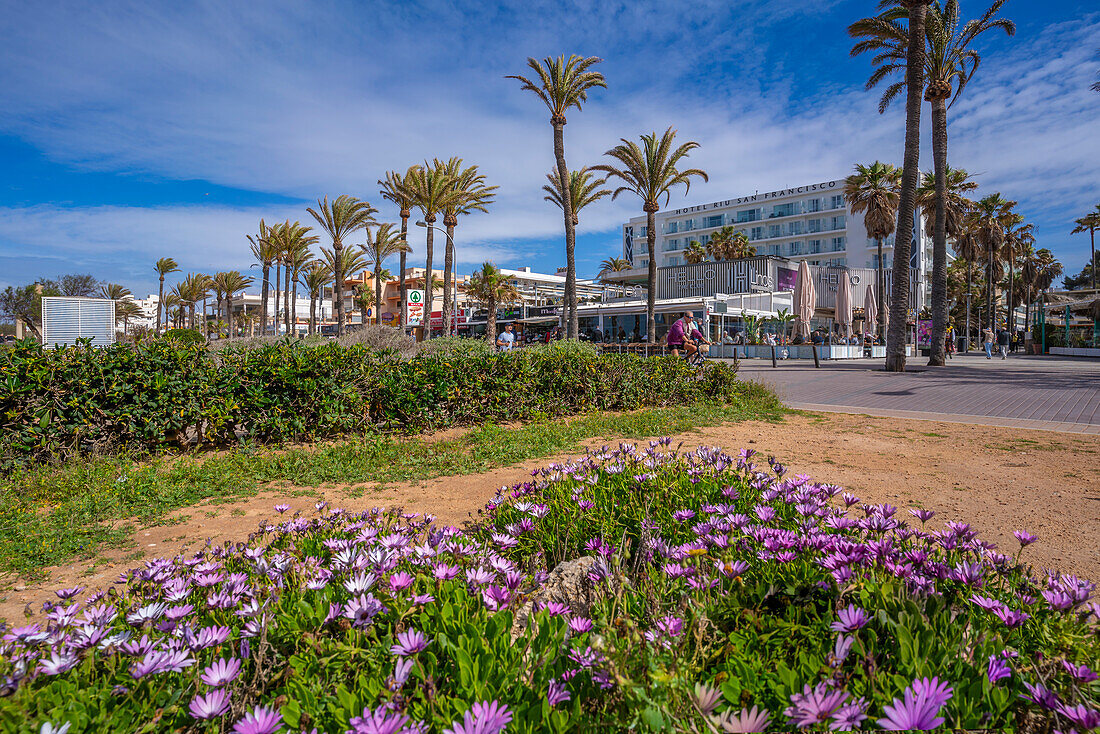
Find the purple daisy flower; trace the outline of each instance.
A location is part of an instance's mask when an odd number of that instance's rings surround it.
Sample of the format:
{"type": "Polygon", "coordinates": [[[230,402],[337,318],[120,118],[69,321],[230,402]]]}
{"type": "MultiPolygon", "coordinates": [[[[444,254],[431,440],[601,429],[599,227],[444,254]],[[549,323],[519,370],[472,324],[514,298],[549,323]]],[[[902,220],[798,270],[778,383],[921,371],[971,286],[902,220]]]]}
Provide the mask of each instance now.
{"type": "Polygon", "coordinates": [[[722,730],[729,733],[744,733],[765,732],[770,722],[770,713],[765,709],[760,709],[755,705],[750,709],[743,708],[740,712],[735,713],[731,710],[727,711],[716,719],[722,730]]]}
{"type": "Polygon", "coordinates": [[[203,720],[219,717],[224,715],[229,709],[229,694],[223,689],[215,689],[204,695],[196,695],[190,703],[189,710],[193,718],[203,720]]]}
{"type": "Polygon", "coordinates": [[[209,666],[205,668],[203,672],[200,676],[203,682],[212,687],[219,687],[228,684],[237,678],[240,672],[240,660],[236,658],[220,659],[209,666]]]}
{"type": "Polygon", "coordinates": [[[934,729],[943,725],[944,719],[939,714],[944,704],[952,697],[953,689],[935,677],[930,680],[926,678],[915,679],[910,687],[903,692],[903,700],[893,699],[893,703],[884,707],[886,717],[878,720],[878,724],[887,731],[926,730],[934,729]]]}
{"type": "Polygon", "coordinates": [[[1082,664],[1078,666],[1066,660],[1062,660],[1062,665],[1069,674],[1078,680],[1084,683],[1089,683],[1096,680],[1100,677],[1086,665],[1082,664]]]}
{"type": "Polygon", "coordinates": [[[506,706],[496,701],[475,703],[465,714],[462,723],[454,722],[450,729],[445,730],[444,734],[498,734],[503,731],[512,720],[512,715],[506,706]]]}
{"type": "Polygon", "coordinates": [[[864,610],[851,604],[846,608],[838,611],[838,620],[832,623],[831,630],[844,633],[853,632],[861,628],[867,624],[868,618],[864,610]]]}
{"type": "Polygon", "coordinates": [[[290,506],[286,504],[278,504],[274,506],[274,509],[277,513],[282,514],[289,510],[290,506]]]}
{"type": "Polygon", "coordinates": [[[569,619],[568,626],[571,632],[575,634],[582,634],[591,630],[594,624],[590,618],[575,616],[569,619]]]}
{"type": "Polygon", "coordinates": [[[552,707],[556,706],[561,703],[571,700],[571,695],[569,691],[562,682],[553,679],[549,684],[547,696],[547,700],[552,707]]]}
{"type": "Polygon", "coordinates": [[[1031,534],[1025,531],[1019,530],[1012,533],[1016,537],[1020,544],[1021,548],[1025,547],[1038,541],[1038,537],[1031,534]]]}
{"type": "Polygon", "coordinates": [[[790,723],[800,728],[804,728],[827,721],[841,708],[849,694],[842,690],[831,690],[829,683],[823,682],[812,688],[808,684],[804,686],[803,693],[796,693],[791,696],[791,706],[784,711],[790,723]]]}
{"type": "Polygon", "coordinates": [[[417,630],[412,629],[398,634],[397,639],[397,643],[391,647],[391,653],[401,657],[406,657],[415,654],[428,646],[430,639],[417,630]]]}
{"type": "Polygon", "coordinates": [[[1000,680],[1011,676],[1011,668],[1002,656],[992,655],[988,658],[987,677],[990,683],[995,683],[1000,680]]]}
{"type": "Polygon", "coordinates": [[[272,734],[282,729],[282,719],[281,714],[277,709],[258,706],[235,723],[233,730],[236,734],[272,734]]]}
{"type": "Polygon", "coordinates": [[[389,581],[391,588],[394,592],[401,591],[411,586],[415,580],[414,577],[406,572],[402,571],[391,575],[389,581]]]}

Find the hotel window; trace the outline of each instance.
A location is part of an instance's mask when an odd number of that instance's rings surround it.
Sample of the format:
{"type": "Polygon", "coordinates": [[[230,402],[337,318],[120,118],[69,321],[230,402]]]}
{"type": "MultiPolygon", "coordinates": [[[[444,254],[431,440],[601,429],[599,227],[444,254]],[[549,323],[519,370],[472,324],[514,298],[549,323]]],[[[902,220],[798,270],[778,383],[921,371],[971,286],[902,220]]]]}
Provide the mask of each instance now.
{"type": "Polygon", "coordinates": [[[665,233],[671,234],[675,234],[678,230],[678,223],[674,221],[672,222],[668,222],[664,225],[664,229],[665,233]]]}
{"type": "Polygon", "coordinates": [[[789,243],[789,252],[791,256],[803,254],[803,243],[799,241],[789,243]]]}
{"type": "Polygon", "coordinates": [[[808,240],[808,252],[811,254],[816,254],[821,252],[821,240],[808,240]]]}
{"type": "Polygon", "coordinates": [[[844,251],[846,247],[846,237],[836,237],[832,238],[831,247],[831,251],[836,252],[844,251]]]}
{"type": "Polygon", "coordinates": [[[695,224],[693,219],[688,219],[681,222],[682,227],[682,231],[691,231],[695,228],[694,224],[695,224]]]}
{"type": "Polygon", "coordinates": [[[811,213],[816,212],[822,211],[822,203],[820,199],[814,198],[806,201],[806,211],[811,213]]]}
{"type": "Polygon", "coordinates": [[[831,209],[843,208],[845,204],[843,195],[835,195],[831,197],[831,209]]]}
{"type": "Polygon", "coordinates": [[[796,205],[794,202],[783,204],[773,206],[773,213],[769,216],[773,218],[778,217],[790,216],[796,213],[796,205]]]}
{"type": "Polygon", "coordinates": [[[675,266],[680,264],[680,257],[670,257],[667,261],[668,266],[675,266]]]}
{"type": "Polygon", "coordinates": [[[640,237],[647,237],[648,233],[648,229],[647,226],[642,226],[640,229],[640,237]]]}
{"type": "Polygon", "coordinates": [[[704,221],[704,227],[708,228],[715,227],[719,227],[723,226],[723,215],[715,215],[706,217],[704,221]]]}
{"type": "Polygon", "coordinates": [[[828,261],[828,265],[836,267],[846,267],[846,258],[835,258],[828,261]]]}
{"type": "Polygon", "coordinates": [[[738,211],[736,221],[739,223],[744,223],[758,221],[760,217],[759,209],[751,209],[749,210],[744,210],[738,211]]]}
{"type": "Polygon", "coordinates": [[[846,219],[845,215],[839,215],[831,218],[831,225],[830,229],[835,230],[841,229],[845,229],[846,225],[846,219]]]}
{"type": "Polygon", "coordinates": [[[781,236],[781,232],[782,228],[781,225],[775,224],[768,226],[768,238],[781,236]]]}
{"type": "Polygon", "coordinates": [[[709,243],[711,236],[709,235],[701,235],[698,239],[701,245],[705,245],[709,243]]]}
{"type": "Polygon", "coordinates": [[[777,256],[781,256],[781,246],[777,244],[778,245],[773,245],[769,246],[768,251],[770,255],[777,256]]]}
{"type": "Polygon", "coordinates": [[[794,221],[789,224],[790,235],[801,235],[803,232],[803,222],[799,221],[794,221]]]}
{"type": "Polygon", "coordinates": [[[810,219],[807,223],[808,228],[808,232],[813,233],[822,231],[822,219],[810,219]]]}
{"type": "Polygon", "coordinates": [[[762,226],[752,227],[750,233],[750,240],[758,240],[764,238],[763,228],[762,226]]]}

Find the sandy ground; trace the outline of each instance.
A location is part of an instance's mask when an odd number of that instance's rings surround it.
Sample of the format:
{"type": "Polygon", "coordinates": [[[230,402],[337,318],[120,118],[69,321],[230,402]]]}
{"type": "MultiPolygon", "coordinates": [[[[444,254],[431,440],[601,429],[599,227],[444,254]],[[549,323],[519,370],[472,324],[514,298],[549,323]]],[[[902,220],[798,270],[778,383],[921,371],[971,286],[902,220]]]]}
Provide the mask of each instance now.
{"type": "MultiPolygon", "coordinates": [[[[1093,436],[842,414],[802,414],[788,417],[783,423],[751,422],[704,429],[675,437],[689,447],[705,444],[733,451],[745,446],[778,457],[794,471],[843,486],[866,502],[888,502],[902,508],[917,506],[937,510],[937,521],[966,520],[1006,552],[1014,553],[1017,545],[1011,531],[1021,528],[1039,536],[1040,542],[1028,548],[1024,557],[1038,568],[1053,568],[1100,580],[1100,436],[1093,436]]],[[[273,504],[285,502],[295,511],[312,512],[314,502],[322,496],[336,506],[352,510],[381,506],[433,513],[444,523],[457,524],[473,517],[499,487],[523,480],[532,469],[576,453],[533,461],[472,476],[448,477],[415,484],[309,488],[277,485],[246,500],[224,504],[203,504],[175,512],[170,524],[135,529],[130,546],[73,565],[48,569],[48,579],[34,584],[16,580],[0,593],[0,619],[21,620],[26,607],[54,597],[51,590],[76,585],[98,588],[110,584],[123,571],[148,558],[201,549],[207,541],[243,540],[262,520],[274,518],[273,504]]],[[[610,437],[586,442],[595,447],[614,439],[610,437]]]]}

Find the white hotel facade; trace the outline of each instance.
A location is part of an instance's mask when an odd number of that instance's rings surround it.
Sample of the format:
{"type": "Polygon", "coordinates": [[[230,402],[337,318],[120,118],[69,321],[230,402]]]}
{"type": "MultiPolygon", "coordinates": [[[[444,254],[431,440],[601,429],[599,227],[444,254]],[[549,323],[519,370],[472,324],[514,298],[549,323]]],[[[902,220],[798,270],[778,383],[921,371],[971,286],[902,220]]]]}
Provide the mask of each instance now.
{"type": "MultiPolygon", "coordinates": [[[[746,195],[721,201],[659,212],[655,214],[657,268],[685,264],[684,251],[693,240],[705,245],[713,234],[726,225],[745,233],[758,254],[786,258],[797,262],[805,259],[811,265],[858,268],[878,268],[878,256],[875,242],[868,238],[862,215],[853,214],[843,194],[844,180],[838,179],[769,192],[746,195]]],[[[647,268],[649,259],[646,242],[647,228],[645,214],[623,224],[623,257],[636,269],[647,268]]],[[[920,274],[917,302],[927,304],[931,266],[931,240],[920,225],[913,227],[916,246],[909,262],[920,274]]],[[[883,267],[892,268],[894,235],[883,242],[883,267]]]]}

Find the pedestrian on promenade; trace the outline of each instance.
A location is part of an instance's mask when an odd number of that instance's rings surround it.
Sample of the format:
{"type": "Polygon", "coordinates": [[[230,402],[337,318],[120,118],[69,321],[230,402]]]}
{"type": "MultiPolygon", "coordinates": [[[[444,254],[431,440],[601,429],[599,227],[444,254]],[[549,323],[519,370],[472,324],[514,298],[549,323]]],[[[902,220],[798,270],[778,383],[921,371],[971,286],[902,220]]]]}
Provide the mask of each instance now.
{"type": "Polygon", "coordinates": [[[1007,329],[1001,328],[997,334],[997,343],[1000,355],[1002,360],[1007,359],[1007,355],[1011,340],[1011,334],[1007,329]]]}
{"type": "Polygon", "coordinates": [[[945,336],[945,350],[948,358],[953,358],[953,354],[955,350],[954,328],[950,324],[947,328],[945,336]]]}
{"type": "Polygon", "coordinates": [[[511,351],[515,343],[515,335],[513,332],[513,325],[509,323],[504,326],[504,329],[498,337],[496,341],[496,345],[501,352],[506,352],[511,351]]]}
{"type": "Polygon", "coordinates": [[[992,349],[995,337],[995,335],[991,327],[987,327],[983,331],[983,345],[987,359],[992,359],[992,349]]]}

